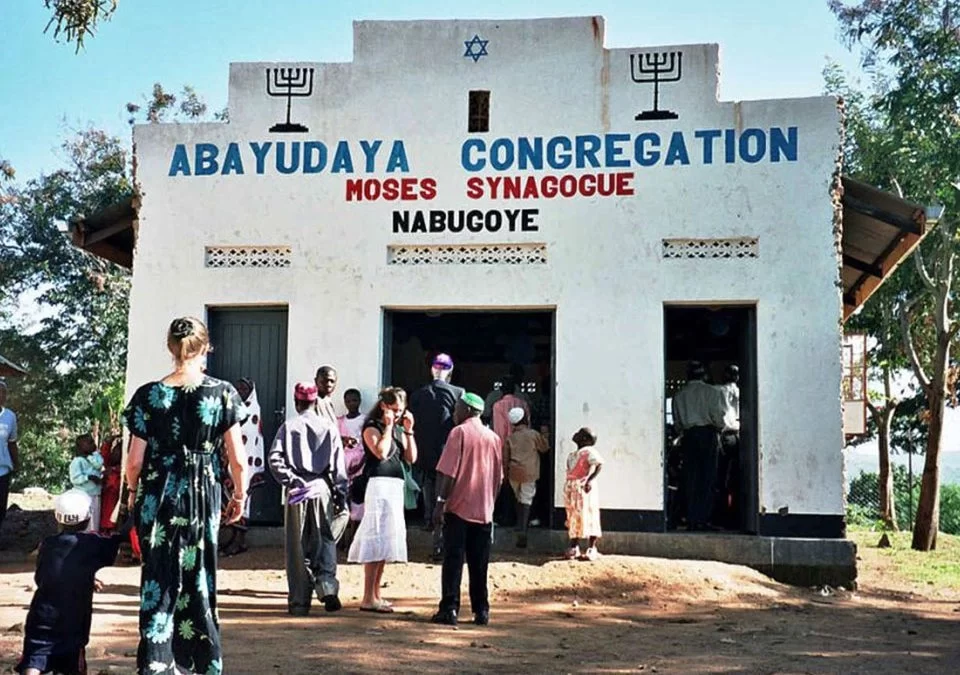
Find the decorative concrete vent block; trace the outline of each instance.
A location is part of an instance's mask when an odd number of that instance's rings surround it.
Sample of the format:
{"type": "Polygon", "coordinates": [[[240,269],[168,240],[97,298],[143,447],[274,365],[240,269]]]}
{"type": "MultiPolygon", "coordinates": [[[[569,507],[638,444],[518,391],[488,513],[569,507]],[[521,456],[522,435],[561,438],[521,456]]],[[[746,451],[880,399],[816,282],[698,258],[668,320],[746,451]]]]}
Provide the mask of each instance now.
{"type": "Polygon", "coordinates": [[[388,246],[388,264],[409,266],[422,265],[545,265],[547,261],[547,245],[543,243],[525,243],[519,244],[466,245],[419,245],[415,246],[399,245],[388,246]]]}
{"type": "Polygon", "coordinates": [[[662,258],[667,259],[742,259],[759,257],[759,239],[755,237],[744,237],[742,238],[670,239],[662,239],[662,258]]]}
{"type": "Polygon", "coordinates": [[[205,248],[205,267],[210,268],[287,268],[291,265],[292,248],[283,246],[210,246],[205,248]]]}

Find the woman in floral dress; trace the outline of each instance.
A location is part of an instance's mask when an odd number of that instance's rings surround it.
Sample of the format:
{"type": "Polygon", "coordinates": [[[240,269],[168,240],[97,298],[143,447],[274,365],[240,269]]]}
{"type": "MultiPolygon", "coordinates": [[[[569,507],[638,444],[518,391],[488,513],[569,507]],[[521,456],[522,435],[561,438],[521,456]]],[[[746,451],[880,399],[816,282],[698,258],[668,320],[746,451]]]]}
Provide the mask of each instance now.
{"type": "Polygon", "coordinates": [[[233,385],[204,375],[204,365],[210,346],[206,327],[197,319],[188,317],[172,321],[166,342],[175,362],[175,370],[161,380],[140,386],[124,412],[124,421],[132,436],[125,470],[142,551],[140,641],[137,656],[138,674],[193,673],[219,675],[223,670],[216,599],[217,541],[221,515],[221,471],[219,461],[221,449],[227,454],[230,476],[236,488],[222,518],[229,524],[242,517],[245,494],[247,465],[239,428],[244,409],[233,385]]]}
{"type": "Polygon", "coordinates": [[[597,549],[597,541],[601,537],[600,506],[599,496],[595,481],[601,470],[603,460],[595,448],[597,437],[589,428],[583,427],[576,432],[572,438],[577,447],[567,458],[567,471],[564,489],[564,497],[567,520],[566,524],[570,541],[565,557],[570,559],[597,560],[600,555],[597,549]],[[585,553],[581,556],[579,541],[583,538],[588,539],[588,547],[585,553]]]}

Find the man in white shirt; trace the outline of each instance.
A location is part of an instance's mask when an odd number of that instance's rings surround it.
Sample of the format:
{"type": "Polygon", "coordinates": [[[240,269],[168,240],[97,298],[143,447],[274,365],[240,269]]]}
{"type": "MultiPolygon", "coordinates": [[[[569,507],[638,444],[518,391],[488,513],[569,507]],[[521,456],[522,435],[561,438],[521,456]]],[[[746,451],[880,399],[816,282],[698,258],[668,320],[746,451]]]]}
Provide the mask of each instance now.
{"type": "Polygon", "coordinates": [[[10,478],[19,470],[19,463],[17,421],[15,413],[6,406],[8,392],[6,382],[0,379],[0,528],[7,512],[10,478]]]}
{"type": "Polygon", "coordinates": [[[717,481],[721,431],[724,427],[724,401],[720,390],[706,382],[706,368],[698,361],[691,361],[688,365],[686,385],[673,397],[672,408],[676,428],[682,433],[681,444],[683,455],[687,508],[687,528],[692,531],[709,529],[711,525],[717,481]]]}

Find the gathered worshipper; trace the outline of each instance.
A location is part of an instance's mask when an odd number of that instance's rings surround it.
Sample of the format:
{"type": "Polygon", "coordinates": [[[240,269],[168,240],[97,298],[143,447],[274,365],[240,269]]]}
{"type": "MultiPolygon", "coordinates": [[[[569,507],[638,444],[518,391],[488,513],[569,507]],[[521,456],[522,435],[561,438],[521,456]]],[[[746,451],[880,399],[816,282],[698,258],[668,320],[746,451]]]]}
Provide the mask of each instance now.
{"type": "Polygon", "coordinates": [[[338,426],[316,412],[317,388],[313,383],[302,382],[295,385],[294,398],[297,414],[285,422],[278,431],[268,454],[268,465],[273,476],[285,490],[285,557],[288,586],[288,611],[293,616],[309,615],[314,592],[328,613],[342,608],[337,577],[337,541],[343,533],[349,516],[346,503],[347,477],[344,461],[344,453],[338,426]]]}

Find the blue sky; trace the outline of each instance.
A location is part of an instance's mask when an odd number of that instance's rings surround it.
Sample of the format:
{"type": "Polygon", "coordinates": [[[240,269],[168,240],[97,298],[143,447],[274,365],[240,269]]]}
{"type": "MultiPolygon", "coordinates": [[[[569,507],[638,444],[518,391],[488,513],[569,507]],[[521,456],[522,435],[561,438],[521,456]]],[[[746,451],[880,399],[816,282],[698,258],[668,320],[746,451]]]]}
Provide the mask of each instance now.
{"type": "Polygon", "coordinates": [[[606,45],[616,47],[716,42],[721,45],[721,98],[728,100],[817,95],[822,89],[821,71],[828,55],[853,70],[857,60],[838,42],[836,22],[822,0],[623,0],[618,2],[490,0],[480,3],[416,0],[401,3],[370,0],[336,3],[319,0],[120,0],[118,12],[77,55],[71,45],[57,44],[43,30],[49,17],[41,0],[0,0],[0,141],[0,155],[13,163],[22,181],[59,165],[56,148],[69,129],[91,124],[127,138],[129,132],[123,107],[127,101],[140,102],[156,81],[172,91],[191,83],[214,110],[225,106],[230,61],[350,61],[352,53],[352,20],[364,19],[516,18],[602,14],[606,20],[606,45]]]}

